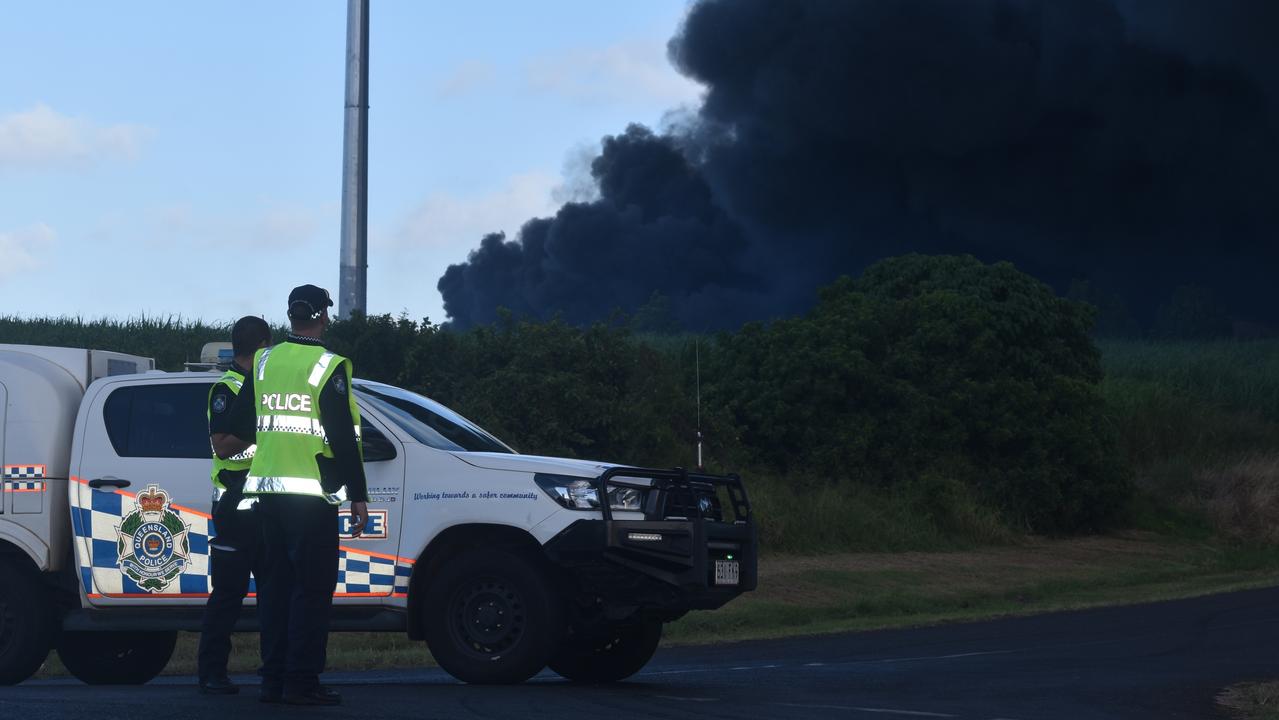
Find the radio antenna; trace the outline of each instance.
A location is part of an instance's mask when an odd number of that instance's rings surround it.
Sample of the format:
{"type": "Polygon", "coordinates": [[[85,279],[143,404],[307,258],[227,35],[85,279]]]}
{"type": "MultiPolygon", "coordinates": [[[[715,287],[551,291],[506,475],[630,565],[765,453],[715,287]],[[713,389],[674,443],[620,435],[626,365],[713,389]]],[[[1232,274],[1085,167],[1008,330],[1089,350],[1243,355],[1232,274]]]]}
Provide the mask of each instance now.
{"type": "Polygon", "coordinates": [[[700,420],[700,350],[699,346],[700,340],[699,338],[695,340],[695,372],[696,394],[697,418],[697,468],[699,472],[704,471],[703,454],[703,437],[700,420]]]}

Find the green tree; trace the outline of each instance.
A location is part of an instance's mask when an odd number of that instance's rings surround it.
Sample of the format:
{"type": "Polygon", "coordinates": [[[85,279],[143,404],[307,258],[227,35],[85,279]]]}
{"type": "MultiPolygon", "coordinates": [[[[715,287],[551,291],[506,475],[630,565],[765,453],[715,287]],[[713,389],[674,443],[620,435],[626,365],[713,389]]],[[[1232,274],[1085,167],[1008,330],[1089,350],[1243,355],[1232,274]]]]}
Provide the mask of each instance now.
{"type": "Polygon", "coordinates": [[[1089,335],[1094,315],[1091,307],[1055,296],[1048,287],[1006,263],[985,265],[973,258],[912,255],[881,261],[856,280],[844,278],[820,292],[819,304],[806,317],[748,326],[738,334],[721,336],[714,362],[712,398],[731,408],[745,444],[762,462],[785,471],[806,470],[834,478],[847,477],[891,486],[908,484],[927,474],[955,478],[971,485],[1011,521],[1042,532],[1097,527],[1112,519],[1131,492],[1110,430],[1106,427],[1099,385],[1102,376],[1099,353],[1089,335]]]}
{"type": "Polygon", "coordinates": [[[457,332],[390,316],[356,317],[332,326],[331,346],[353,358],[359,377],[392,383],[429,396],[459,411],[524,452],[644,464],[690,464],[695,417],[693,397],[684,391],[677,356],[637,341],[628,328],[599,324],[580,329],[557,320],[545,322],[518,321],[505,312],[495,324],[457,332]]]}

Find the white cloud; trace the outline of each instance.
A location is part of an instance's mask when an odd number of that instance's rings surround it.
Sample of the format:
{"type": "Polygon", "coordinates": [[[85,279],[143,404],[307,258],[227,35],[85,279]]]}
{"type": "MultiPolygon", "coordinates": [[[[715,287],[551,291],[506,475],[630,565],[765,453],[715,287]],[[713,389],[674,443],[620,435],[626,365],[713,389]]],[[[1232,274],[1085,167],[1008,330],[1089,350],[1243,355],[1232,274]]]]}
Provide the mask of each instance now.
{"type": "Polygon", "coordinates": [[[45,223],[37,223],[26,227],[0,233],[0,279],[38,268],[43,265],[43,254],[56,240],[56,232],[45,223]]]}
{"type": "Polygon", "coordinates": [[[529,62],[526,68],[528,82],[536,90],[558,94],[572,100],[596,104],[630,103],[641,102],[669,105],[695,104],[700,98],[703,87],[675,71],[666,57],[664,40],[625,40],[603,48],[580,48],[537,58],[529,62]]]}
{"type": "Polygon", "coordinates": [[[436,84],[436,96],[445,99],[457,98],[468,94],[489,84],[495,79],[496,73],[494,66],[490,63],[480,60],[468,60],[461,63],[436,84]]]}
{"type": "Polygon", "coordinates": [[[560,182],[553,174],[539,172],[530,172],[512,177],[500,188],[490,193],[468,196],[437,192],[428,195],[402,224],[396,238],[397,243],[420,249],[451,251],[457,255],[451,262],[463,260],[466,251],[478,246],[481,238],[488,233],[502,231],[512,239],[524,222],[536,216],[544,216],[553,213],[557,206],[551,195],[560,182]]]}
{"type": "Polygon", "coordinates": [[[38,104],[31,109],[0,116],[0,167],[33,167],[40,168],[84,165],[111,158],[132,158],[136,156],[148,130],[140,126],[123,124],[107,126],[96,125],[86,120],[61,114],[44,104],[38,104]]]}

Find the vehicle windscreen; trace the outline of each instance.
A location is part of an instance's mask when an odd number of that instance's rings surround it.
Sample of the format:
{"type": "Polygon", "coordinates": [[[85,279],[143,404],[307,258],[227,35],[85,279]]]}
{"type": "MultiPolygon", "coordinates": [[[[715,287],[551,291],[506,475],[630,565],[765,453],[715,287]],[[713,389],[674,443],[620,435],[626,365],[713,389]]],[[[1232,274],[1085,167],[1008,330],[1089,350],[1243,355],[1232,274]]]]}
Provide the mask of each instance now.
{"type": "Polygon", "coordinates": [[[418,441],[433,448],[450,451],[514,453],[514,450],[475,424],[448,408],[423,396],[392,386],[356,382],[354,386],[358,396],[366,401],[418,441]]]}

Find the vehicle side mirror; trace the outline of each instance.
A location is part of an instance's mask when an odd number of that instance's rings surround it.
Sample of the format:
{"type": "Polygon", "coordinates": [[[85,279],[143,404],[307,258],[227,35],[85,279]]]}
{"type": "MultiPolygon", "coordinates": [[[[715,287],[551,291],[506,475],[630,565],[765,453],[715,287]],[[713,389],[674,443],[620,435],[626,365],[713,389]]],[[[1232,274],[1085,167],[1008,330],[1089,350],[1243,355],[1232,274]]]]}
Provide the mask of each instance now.
{"type": "Polygon", "coordinates": [[[397,453],[394,443],[390,440],[379,430],[367,424],[361,424],[361,430],[363,459],[365,463],[391,460],[397,457],[397,453]]]}

